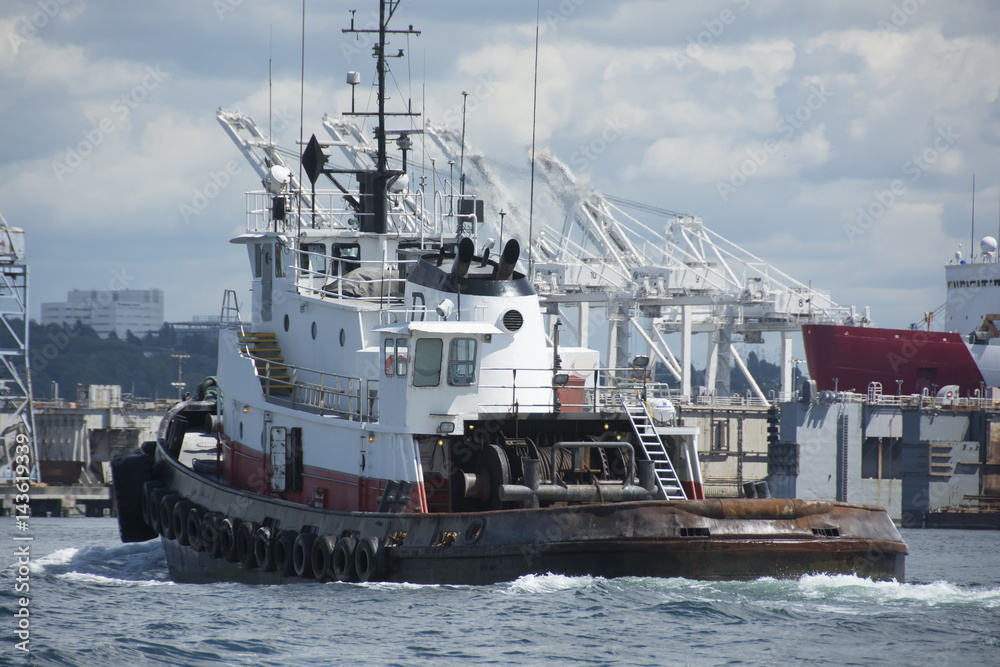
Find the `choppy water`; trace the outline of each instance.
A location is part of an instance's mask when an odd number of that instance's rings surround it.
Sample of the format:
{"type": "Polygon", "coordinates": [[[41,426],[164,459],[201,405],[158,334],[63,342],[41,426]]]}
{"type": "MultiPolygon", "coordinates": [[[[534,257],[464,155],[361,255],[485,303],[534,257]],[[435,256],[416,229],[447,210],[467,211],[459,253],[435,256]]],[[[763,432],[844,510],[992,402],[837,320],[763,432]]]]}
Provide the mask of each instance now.
{"type": "Polygon", "coordinates": [[[877,583],[852,577],[807,576],[794,581],[708,582],[674,579],[538,576],[486,587],[322,583],[259,587],[236,584],[190,585],[169,582],[160,542],[120,545],[114,519],[36,519],[32,520],[31,608],[31,652],[26,656],[15,648],[13,612],[16,608],[11,519],[0,519],[4,571],[0,575],[0,605],[3,617],[0,664],[73,665],[307,665],[374,664],[397,665],[536,664],[605,665],[912,664],[955,665],[1000,665],[1000,532],[944,531],[904,531],[911,553],[907,563],[907,583],[877,583]]]}

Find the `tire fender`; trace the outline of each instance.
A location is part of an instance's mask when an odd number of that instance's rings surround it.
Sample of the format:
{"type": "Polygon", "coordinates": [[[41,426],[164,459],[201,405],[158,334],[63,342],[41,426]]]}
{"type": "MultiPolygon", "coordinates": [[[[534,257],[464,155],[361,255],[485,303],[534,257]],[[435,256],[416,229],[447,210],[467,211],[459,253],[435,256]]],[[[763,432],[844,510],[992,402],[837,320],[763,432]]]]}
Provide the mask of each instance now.
{"type": "Polygon", "coordinates": [[[351,582],[356,581],[355,558],[354,553],[357,541],[352,537],[343,537],[338,539],[333,554],[333,573],[336,579],[343,582],[351,582]]]}
{"type": "Polygon", "coordinates": [[[355,549],[355,568],[358,581],[362,582],[377,581],[383,580],[385,573],[385,550],[377,537],[367,537],[360,540],[355,549]]]}
{"type": "Polygon", "coordinates": [[[332,535],[324,535],[317,538],[314,542],[311,555],[312,567],[313,572],[316,578],[321,579],[336,579],[333,568],[333,556],[337,542],[337,538],[332,535]]]}
{"type": "MultiPolygon", "coordinates": [[[[312,556],[317,537],[314,533],[308,532],[303,532],[298,534],[293,545],[293,566],[297,576],[305,578],[313,578],[317,576],[314,571],[313,561],[312,556]]],[[[322,571],[319,576],[322,576],[322,571]]]]}

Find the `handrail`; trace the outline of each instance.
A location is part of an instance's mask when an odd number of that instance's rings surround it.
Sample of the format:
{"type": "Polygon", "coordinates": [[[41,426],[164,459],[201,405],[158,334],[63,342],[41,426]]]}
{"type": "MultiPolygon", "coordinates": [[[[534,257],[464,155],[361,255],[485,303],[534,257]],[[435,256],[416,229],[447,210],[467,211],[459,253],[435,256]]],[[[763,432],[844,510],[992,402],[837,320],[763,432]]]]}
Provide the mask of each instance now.
{"type": "MultiPolygon", "coordinates": [[[[361,391],[363,383],[361,378],[316,370],[284,363],[276,363],[271,359],[253,354],[244,348],[240,353],[253,362],[255,373],[261,380],[266,394],[273,400],[282,401],[283,397],[274,395],[273,391],[283,387],[291,389],[291,395],[288,399],[292,406],[303,405],[317,409],[323,414],[329,413],[346,417],[350,420],[377,420],[377,411],[373,419],[370,410],[366,410],[367,404],[362,401],[361,391]],[[272,373],[272,367],[288,371],[289,376],[287,380],[272,373]],[[313,382],[300,377],[304,374],[313,374],[317,376],[313,382]],[[263,374],[259,369],[258,361],[263,367],[263,374]]],[[[377,405],[377,386],[375,400],[377,405]]],[[[374,381],[368,380],[369,386],[374,381]]]]}

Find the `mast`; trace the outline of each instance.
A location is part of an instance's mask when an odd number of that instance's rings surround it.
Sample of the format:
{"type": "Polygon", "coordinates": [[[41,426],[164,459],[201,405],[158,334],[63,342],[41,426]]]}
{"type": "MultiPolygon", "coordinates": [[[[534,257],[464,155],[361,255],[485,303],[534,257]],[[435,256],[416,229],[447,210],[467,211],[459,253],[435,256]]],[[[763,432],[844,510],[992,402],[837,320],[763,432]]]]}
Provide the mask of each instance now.
{"type": "Polygon", "coordinates": [[[413,30],[412,25],[403,30],[390,30],[388,26],[401,0],[380,0],[379,21],[378,29],[355,28],[353,14],[350,28],[341,30],[343,33],[364,34],[378,34],[378,41],[372,48],[376,62],[377,84],[377,111],[373,112],[344,112],[344,116],[376,116],[378,124],[374,131],[377,145],[376,168],[374,172],[356,172],[361,194],[360,231],[370,233],[383,234],[388,231],[388,211],[387,202],[389,185],[405,171],[388,169],[387,136],[392,133],[404,140],[411,130],[386,130],[386,118],[396,116],[420,116],[412,111],[408,100],[406,112],[390,112],[386,110],[386,73],[388,69],[388,58],[401,58],[405,54],[401,48],[396,55],[386,55],[387,36],[394,34],[420,35],[420,31],[413,30]]]}

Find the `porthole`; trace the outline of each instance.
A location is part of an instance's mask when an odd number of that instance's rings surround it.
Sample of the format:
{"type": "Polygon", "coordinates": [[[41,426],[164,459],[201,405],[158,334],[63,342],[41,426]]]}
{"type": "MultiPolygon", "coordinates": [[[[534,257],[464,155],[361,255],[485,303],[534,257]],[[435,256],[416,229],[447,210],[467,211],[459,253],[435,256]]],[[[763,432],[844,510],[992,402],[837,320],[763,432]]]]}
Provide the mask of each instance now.
{"type": "Polygon", "coordinates": [[[285,332],[289,331],[290,322],[289,317],[286,313],[283,320],[284,328],[285,332]]]}
{"type": "Polygon", "coordinates": [[[314,341],[317,337],[318,330],[316,322],[313,322],[311,328],[311,336],[314,341]]]}
{"type": "Polygon", "coordinates": [[[339,335],[339,340],[341,347],[344,347],[346,340],[346,333],[344,329],[341,329],[339,335]]]}
{"type": "Polygon", "coordinates": [[[502,321],[503,326],[509,331],[514,332],[518,331],[523,326],[523,315],[518,311],[513,309],[507,311],[503,314],[502,321]]]}

